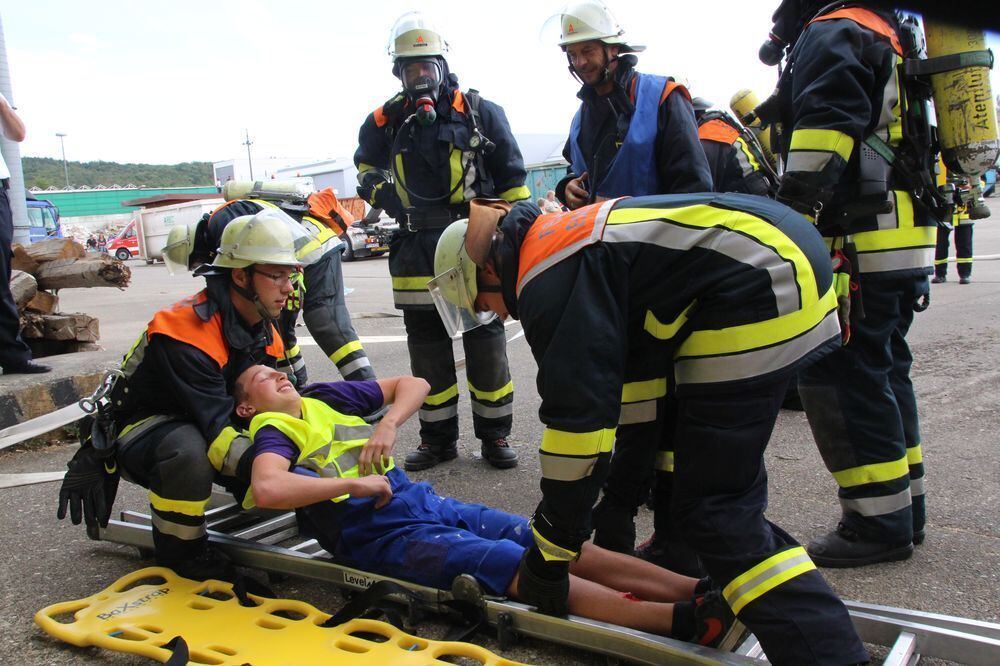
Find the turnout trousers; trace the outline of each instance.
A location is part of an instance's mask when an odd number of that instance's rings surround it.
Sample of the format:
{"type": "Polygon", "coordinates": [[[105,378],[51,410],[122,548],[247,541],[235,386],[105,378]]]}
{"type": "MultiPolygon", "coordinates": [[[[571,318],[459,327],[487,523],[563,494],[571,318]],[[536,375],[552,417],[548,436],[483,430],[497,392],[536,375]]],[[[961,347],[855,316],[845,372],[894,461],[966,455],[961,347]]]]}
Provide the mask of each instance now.
{"type": "MultiPolygon", "coordinates": [[[[458,388],[452,340],[445,330],[426,285],[433,277],[433,257],[442,229],[426,229],[414,232],[402,228],[394,234],[390,247],[389,267],[392,280],[395,307],[403,310],[412,374],[428,381],[431,390],[419,412],[421,441],[432,446],[449,446],[458,439],[458,388]]],[[[475,436],[482,440],[493,440],[510,435],[513,410],[513,389],[506,352],[506,341],[502,322],[496,321],[463,334],[467,378],[472,406],[475,436]]]]}
{"type": "MultiPolygon", "coordinates": [[[[456,441],[459,435],[458,414],[458,388],[452,340],[447,334],[436,310],[403,310],[412,372],[430,383],[430,392],[419,412],[421,441],[431,445],[446,446],[456,441]]],[[[463,334],[462,340],[466,357],[466,372],[472,407],[475,438],[488,441],[508,436],[511,432],[513,408],[513,385],[510,377],[503,324],[498,319],[463,334]]]]}
{"type": "Polygon", "coordinates": [[[889,543],[909,543],[925,524],[924,470],[916,400],[909,374],[913,359],[905,337],[914,318],[914,303],[929,292],[928,279],[925,275],[875,280],[862,275],[861,289],[865,318],[853,324],[850,343],[803,370],[799,377],[799,390],[811,428],[825,464],[838,483],[844,523],[866,540],[889,543]]]}
{"type": "Polygon", "coordinates": [[[353,326],[345,300],[341,253],[342,247],[338,247],[326,253],[314,264],[305,266],[303,272],[305,292],[302,302],[303,320],[310,333],[326,355],[332,360],[345,380],[366,380],[375,379],[375,374],[353,326]]]}
{"type": "Polygon", "coordinates": [[[763,456],[785,394],[787,379],[738,390],[693,394],[686,392],[677,395],[677,416],[673,437],[675,475],[671,507],[674,519],[688,544],[697,552],[711,577],[723,587],[723,596],[739,619],[755,633],[772,664],[854,664],[869,659],[841,600],[831,591],[802,546],[783,530],[766,519],[767,479],[763,456]]]}
{"type": "MultiPolygon", "coordinates": [[[[954,225],[954,238],[957,262],[957,272],[960,278],[971,277],[973,256],[973,234],[974,224],[970,223],[954,225]]],[[[951,229],[938,225],[934,267],[936,277],[947,277],[947,261],[949,254],[951,229]]]]}
{"type": "Polygon", "coordinates": [[[181,421],[168,421],[152,428],[119,447],[118,461],[125,478],[147,488],[151,510],[153,538],[157,562],[164,565],[196,557],[203,552],[207,541],[205,510],[211,495],[215,472],[207,456],[208,445],[198,428],[192,423],[181,421]]]}

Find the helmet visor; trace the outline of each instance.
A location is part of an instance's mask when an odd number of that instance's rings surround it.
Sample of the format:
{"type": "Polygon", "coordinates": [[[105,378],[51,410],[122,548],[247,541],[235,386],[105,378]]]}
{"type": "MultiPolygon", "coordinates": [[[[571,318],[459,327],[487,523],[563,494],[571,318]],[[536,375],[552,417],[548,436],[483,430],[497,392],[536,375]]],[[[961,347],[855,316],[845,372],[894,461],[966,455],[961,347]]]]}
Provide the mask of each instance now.
{"type": "Polygon", "coordinates": [[[460,267],[454,267],[430,280],[428,286],[432,299],[447,332],[453,338],[493,321],[497,315],[493,312],[475,312],[474,298],[469,292],[463,272],[460,267]]]}
{"type": "Polygon", "coordinates": [[[162,256],[165,266],[169,274],[173,275],[185,273],[188,269],[188,258],[190,254],[189,243],[186,237],[184,240],[171,244],[165,245],[162,256]]]}

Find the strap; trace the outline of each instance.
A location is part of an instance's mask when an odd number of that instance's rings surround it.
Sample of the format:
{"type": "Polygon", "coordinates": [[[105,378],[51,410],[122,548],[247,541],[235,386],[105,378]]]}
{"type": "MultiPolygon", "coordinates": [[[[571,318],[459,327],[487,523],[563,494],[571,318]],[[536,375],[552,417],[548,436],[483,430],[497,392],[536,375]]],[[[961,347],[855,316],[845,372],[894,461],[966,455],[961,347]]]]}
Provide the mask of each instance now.
{"type": "Polygon", "coordinates": [[[187,666],[190,660],[190,653],[189,648],[186,642],[180,635],[176,636],[162,647],[172,651],[171,657],[165,662],[165,666],[187,666]]]}
{"type": "Polygon", "coordinates": [[[925,76],[972,67],[984,67],[992,69],[994,62],[994,56],[991,50],[970,51],[946,55],[925,59],[907,59],[904,63],[904,73],[908,76],[925,76]]]}
{"type": "Polygon", "coordinates": [[[401,596],[413,607],[425,603],[420,597],[405,587],[391,580],[382,580],[372,585],[352,598],[342,609],[326,620],[321,626],[326,627],[335,627],[358,617],[366,616],[373,609],[386,614],[392,625],[399,627],[393,620],[399,621],[399,617],[392,617],[378,604],[393,595],[401,596]]]}
{"type": "Polygon", "coordinates": [[[252,577],[237,572],[233,586],[233,592],[236,596],[240,605],[246,607],[252,607],[260,605],[249,598],[249,594],[272,599],[278,598],[276,594],[268,586],[252,577]]]}

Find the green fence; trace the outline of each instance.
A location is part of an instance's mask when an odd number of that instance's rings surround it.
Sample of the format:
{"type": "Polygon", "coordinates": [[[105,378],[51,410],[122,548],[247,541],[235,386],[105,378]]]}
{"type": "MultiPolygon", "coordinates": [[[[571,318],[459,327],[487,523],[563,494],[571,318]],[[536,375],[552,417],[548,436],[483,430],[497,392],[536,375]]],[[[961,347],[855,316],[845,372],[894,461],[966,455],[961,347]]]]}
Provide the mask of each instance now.
{"type": "Polygon", "coordinates": [[[148,188],[39,192],[31,193],[35,198],[49,200],[59,209],[61,217],[75,217],[120,214],[139,208],[134,206],[122,206],[121,202],[135,199],[167,194],[181,193],[186,194],[215,193],[217,188],[209,186],[204,187],[148,188]]]}

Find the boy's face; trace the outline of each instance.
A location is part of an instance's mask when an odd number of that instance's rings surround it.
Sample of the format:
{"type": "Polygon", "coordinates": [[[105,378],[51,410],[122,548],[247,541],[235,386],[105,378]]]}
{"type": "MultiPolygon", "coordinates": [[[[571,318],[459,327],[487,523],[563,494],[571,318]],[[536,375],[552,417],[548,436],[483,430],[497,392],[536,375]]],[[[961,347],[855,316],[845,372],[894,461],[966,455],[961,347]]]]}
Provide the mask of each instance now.
{"type": "Polygon", "coordinates": [[[300,407],[301,397],[284,372],[260,365],[247,368],[238,378],[237,383],[246,397],[236,406],[236,412],[240,417],[248,419],[261,412],[281,412],[297,417],[301,415],[300,407]]]}

